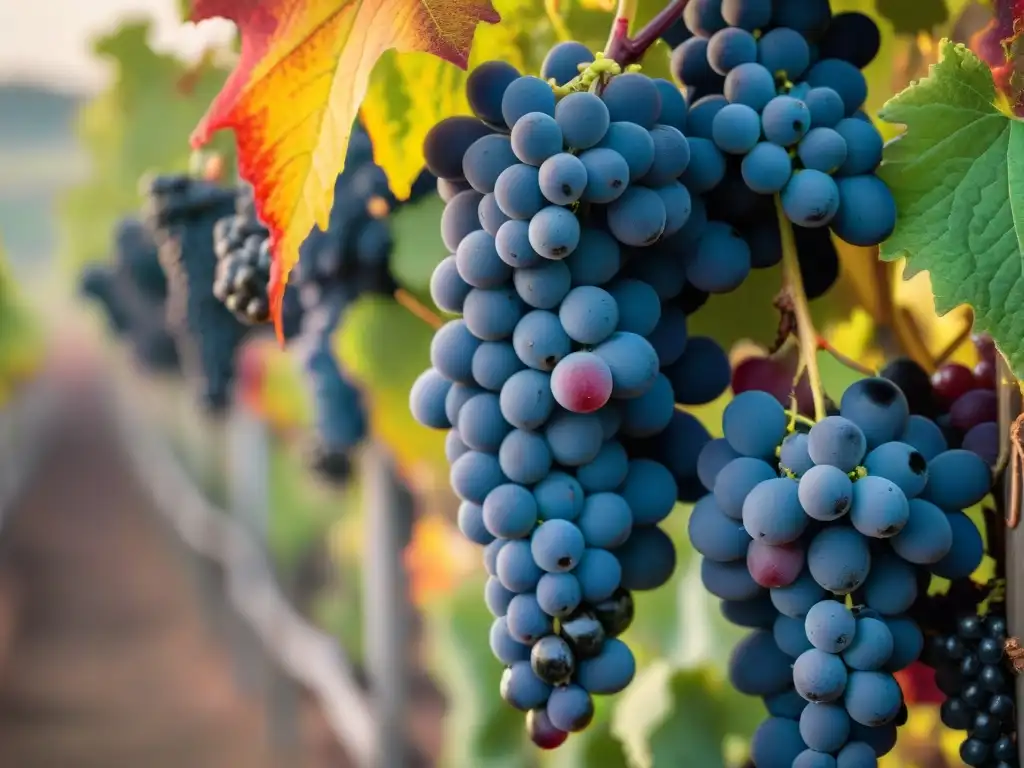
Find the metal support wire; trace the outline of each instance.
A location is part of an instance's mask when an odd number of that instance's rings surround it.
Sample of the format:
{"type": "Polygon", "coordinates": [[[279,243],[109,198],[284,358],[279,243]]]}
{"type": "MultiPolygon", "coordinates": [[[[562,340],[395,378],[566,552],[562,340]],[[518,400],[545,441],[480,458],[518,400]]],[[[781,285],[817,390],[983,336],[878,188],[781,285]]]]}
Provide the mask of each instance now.
{"type": "Polygon", "coordinates": [[[290,606],[275,578],[264,546],[242,523],[208,501],[162,440],[145,426],[141,408],[134,404],[130,386],[117,397],[109,399],[136,473],[150,493],[158,508],[192,550],[220,563],[226,575],[228,601],[248,621],[271,657],[295,680],[315,694],[330,728],[347,753],[363,768],[392,768],[377,759],[377,730],[371,706],[360,689],[350,663],[335,639],[312,626],[290,606]]]}
{"type": "Polygon", "coordinates": [[[363,567],[364,599],[365,654],[376,713],[376,730],[379,749],[376,768],[407,768],[410,764],[411,752],[407,736],[407,708],[410,697],[410,636],[412,611],[404,562],[405,549],[410,539],[413,513],[413,498],[399,476],[391,458],[380,445],[370,445],[363,457],[364,526],[366,538],[363,567]]]}

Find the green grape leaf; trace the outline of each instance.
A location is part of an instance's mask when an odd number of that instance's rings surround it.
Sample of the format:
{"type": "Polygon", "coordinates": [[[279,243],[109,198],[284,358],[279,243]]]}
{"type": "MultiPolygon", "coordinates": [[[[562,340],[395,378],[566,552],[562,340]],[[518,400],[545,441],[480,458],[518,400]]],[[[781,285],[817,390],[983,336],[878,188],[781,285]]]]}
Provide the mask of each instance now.
{"type": "Polygon", "coordinates": [[[391,269],[396,280],[404,287],[418,294],[428,294],[431,275],[436,265],[448,255],[440,234],[440,220],[445,204],[438,195],[428,195],[415,203],[402,205],[393,212],[389,219],[394,243],[391,259],[391,269]]]}
{"type": "Polygon", "coordinates": [[[926,77],[889,100],[880,113],[882,120],[907,126],[905,132],[887,145],[879,175],[893,192],[899,214],[895,232],[880,250],[884,261],[905,257],[911,270],[930,272],[937,312],[941,315],[965,303],[974,309],[976,330],[989,332],[1017,376],[1024,376],[1024,207],[1024,124],[998,110],[996,89],[989,67],[966,47],[943,40],[940,59],[926,77]]]}

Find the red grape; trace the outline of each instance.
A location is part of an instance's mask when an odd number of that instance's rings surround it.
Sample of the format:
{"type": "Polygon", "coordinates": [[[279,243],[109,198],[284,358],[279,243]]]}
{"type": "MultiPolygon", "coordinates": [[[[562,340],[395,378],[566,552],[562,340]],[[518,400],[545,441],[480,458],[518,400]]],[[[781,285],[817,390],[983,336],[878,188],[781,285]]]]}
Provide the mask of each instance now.
{"type": "Polygon", "coordinates": [[[961,447],[976,454],[992,467],[998,462],[1000,436],[998,424],[994,422],[985,422],[972,427],[964,437],[961,447]]]}
{"type": "Polygon", "coordinates": [[[986,334],[972,334],[972,341],[979,356],[982,361],[994,364],[996,352],[995,344],[990,336],[986,334]]]}
{"type": "Polygon", "coordinates": [[[560,360],[552,373],[550,383],[553,396],[561,406],[572,412],[584,414],[596,411],[606,404],[611,396],[613,385],[611,370],[601,357],[589,352],[575,352],[560,360]]]}
{"type": "Polygon", "coordinates": [[[531,740],[537,747],[547,750],[552,750],[562,745],[568,737],[568,733],[554,727],[545,709],[534,709],[527,713],[526,722],[527,730],[531,740]]]}
{"type": "Polygon", "coordinates": [[[951,425],[956,429],[965,432],[982,423],[997,421],[998,417],[998,400],[995,391],[984,389],[975,389],[964,394],[953,403],[949,411],[951,425]]]}
{"type": "Polygon", "coordinates": [[[955,363],[949,363],[940,367],[932,377],[932,384],[936,395],[945,405],[950,405],[964,394],[976,388],[977,384],[973,372],[965,366],[955,363]]]}
{"type": "Polygon", "coordinates": [[[973,372],[976,380],[979,387],[989,389],[996,389],[996,366],[994,361],[986,360],[982,359],[975,367],[973,372]]]}
{"type": "MultiPolygon", "coordinates": [[[[795,368],[783,361],[765,357],[751,357],[742,361],[734,368],[732,378],[732,388],[735,395],[747,391],[762,391],[772,395],[787,409],[791,407],[791,396],[794,390],[793,383],[795,368]]],[[[813,401],[808,378],[804,373],[797,384],[795,393],[799,412],[808,415],[813,413],[813,401]]]]}
{"type": "Polygon", "coordinates": [[[770,545],[754,539],[750,544],[747,551],[747,566],[753,580],[760,585],[768,588],[788,586],[794,582],[802,571],[805,561],[805,550],[798,544],[770,545]]]}

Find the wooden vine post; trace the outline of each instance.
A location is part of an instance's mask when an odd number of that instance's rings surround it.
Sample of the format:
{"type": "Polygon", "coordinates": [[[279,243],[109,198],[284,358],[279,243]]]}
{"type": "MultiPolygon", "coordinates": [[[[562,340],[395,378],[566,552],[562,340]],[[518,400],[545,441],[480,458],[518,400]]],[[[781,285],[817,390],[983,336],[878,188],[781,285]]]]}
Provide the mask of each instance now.
{"type": "MultiPolygon", "coordinates": [[[[1012,427],[1024,410],[1020,383],[1000,356],[998,360],[998,382],[1000,437],[1000,457],[1006,457],[1002,478],[1002,507],[1006,515],[1005,548],[1006,603],[1008,630],[1010,637],[1020,639],[1024,634],[1024,564],[1024,529],[1018,523],[1021,494],[1024,489],[1024,476],[1013,469],[1021,460],[1015,447],[1016,435],[1011,433],[1012,427]]],[[[1018,703],[1024,699],[1024,676],[1018,672],[1015,681],[1015,690],[1017,703],[1017,733],[1021,733],[1024,726],[1024,713],[1018,703]]],[[[1018,738],[1018,756],[1024,761],[1024,742],[1018,738]]]]}

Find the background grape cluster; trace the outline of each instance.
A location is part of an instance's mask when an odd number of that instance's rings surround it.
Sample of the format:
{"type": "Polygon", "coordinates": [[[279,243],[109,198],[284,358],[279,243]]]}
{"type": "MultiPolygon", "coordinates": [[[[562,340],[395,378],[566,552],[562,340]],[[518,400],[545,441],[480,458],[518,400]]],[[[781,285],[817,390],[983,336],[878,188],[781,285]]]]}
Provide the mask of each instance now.
{"type": "Polygon", "coordinates": [[[214,230],[214,248],[218,261],[213,293],[244,324],[266,323],[270,318],[270,301],[268,293],[271,268],[269,232],[257,218],[253,197],[251,193],[239,195],[236,215],[219,220],[214,230]]]}
{"type": "Polygon", "coordinates": [[[730,660],[730,680],[740,692],[763,697],[771,717],[760,726],[753,739],[752,758],[757,767],[870,766],[893,747],[904,701],[892,673],[905,668],[922,654],[925,632],[908,614],[934,574],[949,579],[967,578],[982,561],[981,535],[962,511],[984,499],[991,485],[990,469],[975,452],[948,448],[940,426],[922,416],[912,416],[905,394],[887,378],[867,378],[850,385],[840,401],[839,414],[823,418],[806,433],[792,430],[789,417],[771,394],[753,390],[736,396],[723,412],[723,437],[706,445],[698,462],[708,494],[696,504],[689,522],[690,541],[701,555],[704,586],[721,600],[726,619],[755,630],[737,646],[730,660]]]}
{"type": "Polygon", "coordinates": [[[114,335],[126,338],[130,345],[135,362],[145,370],[156,373],[173,373],[179,371],[179,358],[174,339],[168,330],[166,318],[167,281],[159,261],[156,244],[142,221],[132,216],[118,222],[113,234],[112,261],[108,264],[92,264],[83,269],[79,279],[79,292],[100,306],[106,318],[108,327],[114,335]]]}
{"type": "Polygon", "coordinates": [[[214,252],[214,229],[217,221],[235,213],[237,190],[185,175],[167,175],[154,178],[147,188],[146,219],[159,247],[159,258],[168,279],[167,315],[186,373],[198,387],[200,405],[210,413],[223,413],[230,404],[235,372],[235,353],[248,331],[215,296],[213,290],[217,261],[214,252]]]}
{"type": "Polygon", "coordinates": [[[935,667],[937,684],[948,697],[941,705],[940,713],[943,724],[952,729],[969,732],[961,745],[960,756],[965,764],[976,767],[1009,768],[1019,765],[1016,737],[1016,708],[1013,675],[1007,665],[1004,650],[1007,633],[1006,619],[998,605],[982,616],[972,614],[960,617],[953,632],[933,638],[927,650],[928,661],[935,667]]]}

